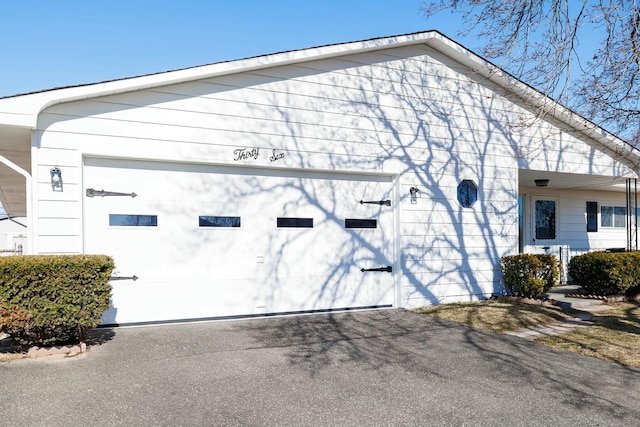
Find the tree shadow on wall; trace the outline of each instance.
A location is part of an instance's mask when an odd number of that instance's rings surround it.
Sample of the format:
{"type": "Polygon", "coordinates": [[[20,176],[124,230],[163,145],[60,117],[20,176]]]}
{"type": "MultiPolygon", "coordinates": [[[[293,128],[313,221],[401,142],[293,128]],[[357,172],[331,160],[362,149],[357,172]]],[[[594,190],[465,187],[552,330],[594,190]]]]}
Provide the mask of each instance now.
{"type": "MultiPolygon", "coordinates": [[[[207,142],[191,148],[204,160],[218,155],[224,146],[231,160],[235,149],[259,149],[262,157],[280,153],[275,162],[258,164],[268,169],[253,169],[252,159],[240,159],[235,168],[217,170],[215,180],[206,175],[185,185],[184,192],[198,188],[203,198],[223,188],[223,199],[215,199],[230,215],[243,209],[253,215],[266,214],[259,208],[247,211],[247,205],[258,199],[265,208],[279,202],[281,212],[295,213],[297,207],[311,208],[317,222],[336,234],[316,236],[316,243],[307,241],[308,230],[286,235],[272,226],[248,241],[247,254],[257,253],[258,238],[272,259],[262,276],[268,296],[255,299],[278,301],[286,295],[281,278],[305,274],[284,261],[286,253],[304,245],[313,249],[334,236],[345,243],[336,257],[309,254],[324,265],[319,291],[309,295],[305,307],[332,306],[326,299],[336,298],[339,285],[366,264],[393,265],[402,289],[402,305],[411,306],[457,299],[483,298],[501,292],[499,258],[517,249],[518,221],[518,168],[527,168],[530,156],[545,155],[544,145],[556,136],[536,128],[537,111],[489,81],[426,47],[414,49],[413,55],[365,54],[251,72],[206,81],[215,88],[224,83],[226,91],[207,94],[204,83],[198,95],[216,107],[204,125],[194,131],[207,142]],[[399,178],[387,195],[393,201],[394,224],[377,243],[344,226],[344,203],[357,204],[357,199],[345,201],[343,194],[331,193],[331,179],[337,179],[336,174],[349,175],[355,180],[382,174],[399,178]],[[461,206],[456,197],[456,188],[462,180],[472,180],[478,188],[478,201],[469,208],[461,206]],[[420,198],[412,204],[409,194],[410,187],[420,188],[420,198]],[[326,179],[323,189],[308,184],[326,179]],[[287,179],[269,180],[276,175],[287,179]]],[[[207,245],[229,245],[229,240],[214,239],[207,233],[176,234],[166,244],[180,240],[191,253],[207,250],[207,245]]],[[[228,260],[223,257],[210,261],[224,266],[228,260]]],[[[561,158],[546,160],[560,166],[561,158]]],[[[180,209],[178,201],[170,210],[180,209]]]]}
{"type": "MultiPolygon", "coordinates": [[[[267,103],[276,113],[269,122],[258,122],[256,145],[283,147],[295,156],[290,165],[306,169],[318,168],[344,172],[391,173],[401,178],[394,200],[401,231],[399,247],[395,255],[402,278],[403,291],[408,299],[436,304],[448,293],[460,298],[483,297],[501,291],[498,268],[499,258],[516,246],[517,226],[517,162],[508,167],[493,158],[513,158],[513,146],[517,145],[508,126],[508,113],[492,106],[496,100],[489,96],[475,96],[478,91],[489,90],[471,77],[454,79],[439,75],[437,66],[422,63],[421,57],[403,62],[384,60],[372,64],[363,58],[351,58],[351,67],[334,66],[325,76],[326,65],[314,76],[305,73],[301,80],[312,88],[302,102],[302,86],[293,84],[291,91],[269,94],[267,103]],[[462,208],[456,199],[456,186],[464,179],[472,179],[480,189],[479,200],[471,209],[462,208]],[[421,197],[415,204],[410,202],[409,186],[419,187],[421,197]],[[275,145],[272,136],[275,127],[287,130],[275,145]],[[363,67],[354,64],[363,60],[363,67]]],[[[301,186],[289,184],[288,190],[298,194],[301,202],[314,203],[323,210],[326,220],[339,223],[340,219],[331,209],[340,201],[321,202],[301,186]]],[[[274,191],[257,185],[255,191],[274,191]]],[[[345,265],[335,264],[336,271],[344,270],[345,265]]],[[[262,108],[252,103],[253,110],[262,108]]],[[[377,248],[368,248],[372,255],[377,248]]]]}

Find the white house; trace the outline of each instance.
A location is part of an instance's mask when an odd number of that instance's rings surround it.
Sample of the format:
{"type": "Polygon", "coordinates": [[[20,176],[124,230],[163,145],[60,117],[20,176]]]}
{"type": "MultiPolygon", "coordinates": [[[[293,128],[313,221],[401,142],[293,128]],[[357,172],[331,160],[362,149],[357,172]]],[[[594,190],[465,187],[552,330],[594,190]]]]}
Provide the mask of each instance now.
{"type": "Polygon", "coordinates": [[[4,216],[0,216],[0,255],[20,255],[26,252],[27,236],[26,218],[14,218],[6,215],[4,216]]]}
{"type": "Polygon", "coordinates": [[[26,217],[30,254],[104,253],[115,257],[112,307],[102,320],[106,325],[371,307],[415,307],[430,304],[481,299],[502,291],[499,258],[522,251],[554,251],[637,246],[635,199],[640,153],[618,138],[549,99],[437,32],[425,32],[286,52],[101,83],[55,89],[0,99],[0,198],[9,215],[26,217]]]}

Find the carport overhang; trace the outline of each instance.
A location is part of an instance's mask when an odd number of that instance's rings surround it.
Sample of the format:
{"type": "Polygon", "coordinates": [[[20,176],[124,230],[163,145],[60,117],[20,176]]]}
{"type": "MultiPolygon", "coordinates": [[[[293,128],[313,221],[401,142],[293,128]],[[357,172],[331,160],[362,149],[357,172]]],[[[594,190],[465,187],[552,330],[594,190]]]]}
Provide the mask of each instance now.
{"type": "Polygon", "coordinates": [[[0,124],[0,200],[7,214],[11,217],[28,216],[28,198],[27,194],[30,190],[31,170],[31,139],[32,131],[28,127],[0,124]]]}
{"type": "Polygon", "coordinates": [[[542,171],[538,170],[520,169],[518,175],[518,195],[523,196],[527,194],[545,194],[545,190],[556,190],[569,192],[576,191],[592,191],[615,192],[625,194],[626,213],[627,250],[638,250],[640,246],[640,228],[639,219],[637,215],[640,195],[639,177],[634,174],[627,176],[621,176],[612,173],[612,176],[600,175],[542,171]]]}
{"type": "Polygon", "coordinates": [[[592,175],[572,173],[543,171],[535,170],[519,169],[519,188],[535,188],[541,191],[545,189],[564,190],[588,190],[603,191],[626,192],[626,187],[627,179],[632,178],[639,178],[636,176],[620,176],[592,175]],[[536,185],[536,180],[549,180],[543,187],[536,185]]]}

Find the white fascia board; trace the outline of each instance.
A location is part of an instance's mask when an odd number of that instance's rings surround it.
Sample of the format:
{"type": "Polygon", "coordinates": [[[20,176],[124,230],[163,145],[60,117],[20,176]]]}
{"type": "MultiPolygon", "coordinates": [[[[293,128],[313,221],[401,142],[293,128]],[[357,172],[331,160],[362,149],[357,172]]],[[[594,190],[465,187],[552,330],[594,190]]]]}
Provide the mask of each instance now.
{"type": "MultiPolygon", "coordinates": [[[[0,124],[5,125],[28,128],[31,129],[35,128],[35,124],[37,117],[38,110],[37,106],[42,103],[38,101],[37,96],[27,95],[8,98],[0,99],[0,124]]],[[[37,95],[41,94],[33,94],[37,95]]]]}
{"type": "Polygon", "coordinates": [[[317,47],[301,50],[290,51],[238,60],[218,63],[172,71],[99,83],[50,90],[0,99],[0,124],[36,127],[37,117],[40,112],[48,107],[61,103],[117,94],[133,91],[238,73],[334,57],[346,54],[352,54],[414,44],[422,43],[438,34],[435,31],[412,34],[317,47]]]}

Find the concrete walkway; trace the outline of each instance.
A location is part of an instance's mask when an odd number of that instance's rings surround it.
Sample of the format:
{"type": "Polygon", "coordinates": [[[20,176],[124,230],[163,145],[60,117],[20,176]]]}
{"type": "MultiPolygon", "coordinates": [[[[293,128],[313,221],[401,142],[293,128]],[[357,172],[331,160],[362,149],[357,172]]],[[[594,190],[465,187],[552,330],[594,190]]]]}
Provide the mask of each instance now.
{"type": "Polygon", "coordinates": [[[598,313],[611,309],[611,306],[604,304],[602,300],[577,298],[567,297],[567,295],[574,294],[579,292],[579,286],[573,285],[563,285],[551,289],[546,295],[551,299],[559,302],[564,307],[582,311],[583,313],[576,314],[572,321],[560,322],[556,322],[541,328],[527,328],[515,331],[506,332],[506,334],[527,339],[534,339],[546,336],[555,335],[569,332],[576,328],[593,325],[598,318],[598,313]]]}
{"type": "Polygon", "coordinates": [[[575,316],[574,320],[563,322],[555,322],[544,327],[540,328],[528,328],[506,332],[507,335],[517,336],[518,337],[528,339],[534,339],[546,336],[556,335],[570,332],[576,328],[594,325],[593,316],[589,314],[575,316]]]}
{"type": "Polygon", "coordinates": [[[602,300],[594,299],[588,299],[567,297],[567,295],[580,293],[580,287],[576,285],[565,285],[561,286],[555,287],[548,291],[546,295],[550,298],[561,303],[565,307],[587,312],[594,314],[611,309],[612,307],[605,304],[602,300]]]}

